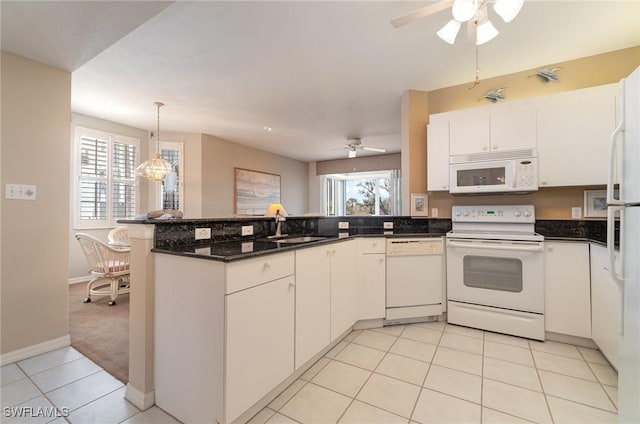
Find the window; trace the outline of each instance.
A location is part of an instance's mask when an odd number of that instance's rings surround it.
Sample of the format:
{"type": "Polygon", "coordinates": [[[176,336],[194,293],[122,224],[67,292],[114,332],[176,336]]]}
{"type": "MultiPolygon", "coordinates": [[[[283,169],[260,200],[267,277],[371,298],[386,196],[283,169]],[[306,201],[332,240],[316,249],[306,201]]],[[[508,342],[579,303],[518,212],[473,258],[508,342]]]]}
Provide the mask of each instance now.
{"type": "Polygon", "coordinates": [[[135,168],[138,162],[139,140],[119,135],[110,134],[94,130],[78,127],[76,131],[75,192],[75,227],[80,229],[114,227],[118,219],[131,218],[136,215],[136,183],[135,168]]]}
{"type": "Polygon", "coordinates": [[[167,161],[172,165],[172,171],[164,179],[159,188],[160,192],[159,194],[160,204],[158,205],[159,209],[172,209],[181,210],[183,195],[183,183],[182,179],[183,161],[183,143],[179,142],[160,142],[160,149],[161,157],[167,161]]]}
{"type": "Polygon", "coordinates": [[[395,170],[366,172],[355,173],[326,175],[326,183],[325,214],[329,216],[364,215],[400,215],[400,183],[399,172],[395,170]]]}

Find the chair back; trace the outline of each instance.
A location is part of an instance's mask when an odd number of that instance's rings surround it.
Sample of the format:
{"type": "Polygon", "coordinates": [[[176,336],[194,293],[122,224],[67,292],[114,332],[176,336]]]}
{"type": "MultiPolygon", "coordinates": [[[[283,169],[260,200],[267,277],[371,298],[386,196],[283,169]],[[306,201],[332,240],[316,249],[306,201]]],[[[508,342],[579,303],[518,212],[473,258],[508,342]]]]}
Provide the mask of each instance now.
{"type": "Polygon", "coordinates": [[[108,240],[109,244],[119,246],[129,246],[129,242],[128,233],[127,227],[117,227],[113,229],[108,233],[108,240]]]}
{"type": "Polygon", "coordinates": [[[129,248],[111,246],[100,240],[88,234],[78,232],[75,236],[78,241],[89,264],[91,273],[106,276],[123,275],[129,273],[129,260],[130,252],[129,248]]]}

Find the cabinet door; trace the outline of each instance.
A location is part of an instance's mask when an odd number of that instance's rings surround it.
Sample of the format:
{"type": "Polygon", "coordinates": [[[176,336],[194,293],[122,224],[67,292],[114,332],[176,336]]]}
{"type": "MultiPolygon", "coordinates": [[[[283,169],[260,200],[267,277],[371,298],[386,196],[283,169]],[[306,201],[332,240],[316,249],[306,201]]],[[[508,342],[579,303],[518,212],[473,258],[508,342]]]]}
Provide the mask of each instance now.
{"type": "Polygon", "coordinates": [[[295,351],[295,368],[297,369],[304,364],[325,347],[330,344],[330,272],[330,246],[323,246],[319,247],[296,250],[296,272],[295,351]]]}
{"type": "Polygon", "coordinates": [[[523,149],[536,148],[537,144],[537,124],[536,109],[532,107],[529,109],[516,109],[506,108],[491,115],[491,151],[497,151],[514,150],[523,149]]]}
{"type": "Polygon", "coordinates": [[[457,155],[484,152],[490,151],[490,120],[488,114],[479,113],[479,116],[460,119],[451,120],[449,124],[450,134],[449,143],[450,155],[457,155]]]}
{"type": "Polygon", "coordinates": [[[429,191],[434,191],[449,190],[449,121],[444,122],[434,122],[428,125],[427,130],[427,185],[429,191]]]}
{"type": "Polygon", "coordinates": [[[557,333],[587,338],[591,338],[591,304],[589,262],[589,245],[585,242],[545,242],[545,330],[557,333]]]}
{"type": "Polygon", "coordinates": [[[359,299],[360,301],[360,320],[385,318],[385,312],[386,273],[386,259],[385,254],[361,254],[359,299]]]}
{"type": "MultiPolygon", "coordinates": [[[[622,295],[621,288],[609,274],[608,254],[606,248],[595,244],[591,244],[591,280],[592,302],[592,338],[613,367],[617,370],[620,334],[622,326],[622,295]]],[[[618,254],[615,259],[618,260],[618,254]]]]}
{"type": "Polygon", "coordinates": [[[356,321],[358,317],[358,250],[356,244],[356,239],[343,242],[330,244],[331,253],[331,341],[333,341],[353,325],[356,321]]]}
{"type": "Polygon", "coordinates": [[[607,165],[609,139],[615,127],[615,87],[603,86],[549,97],[550,102],[539,108],[538,119],[539,186],[562,186],[604,184],[607,182],[607,165]]]}
{"type": "Polygon", "coordinates": [[[295,281],[293,275],[226,296],[227,321],[226,326],[226,407],[225,422],[232,422],[255,403],[294,372],[294,303],[295,281]]]}

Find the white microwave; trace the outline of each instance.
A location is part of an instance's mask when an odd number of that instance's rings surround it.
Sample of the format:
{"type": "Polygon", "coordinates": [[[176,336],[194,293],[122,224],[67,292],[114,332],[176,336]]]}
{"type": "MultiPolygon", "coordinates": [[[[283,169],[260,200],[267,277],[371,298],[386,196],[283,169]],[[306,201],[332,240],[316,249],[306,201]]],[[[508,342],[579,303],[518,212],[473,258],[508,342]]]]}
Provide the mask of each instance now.
{"type": "Polygon", "coordinates": [[[517,192],[529,192],[538,190],[538,170],[537,157],[534,150],[521,151],[450,156],[450,194],[479,194],[517,192]]]}

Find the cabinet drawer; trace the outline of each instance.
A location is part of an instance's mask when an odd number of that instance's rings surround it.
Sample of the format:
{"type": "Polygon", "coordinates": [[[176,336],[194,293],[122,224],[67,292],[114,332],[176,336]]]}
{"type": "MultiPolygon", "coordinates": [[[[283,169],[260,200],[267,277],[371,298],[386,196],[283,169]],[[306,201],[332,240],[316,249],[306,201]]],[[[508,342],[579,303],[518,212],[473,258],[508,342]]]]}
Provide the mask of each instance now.
{"type": "Polygon", "coordinates": [[[361,238],[361,253],[365,254],[380,253],[385,253],[385,238],[361,238]]]}
{"type": "Polygon", "coordinates": [[[270,255],[234,262],[227,264],[226,273],[226,289],[225,293],[229,294],[290,275],[294,274],[294,251],[285,253],[270,255]]]}

